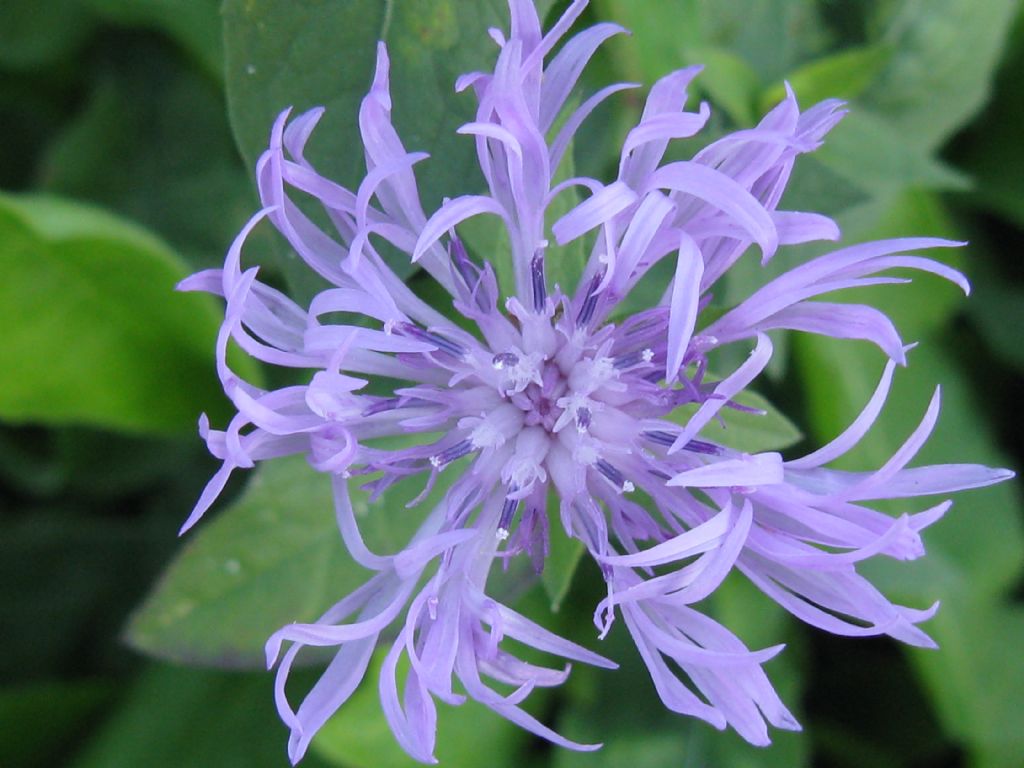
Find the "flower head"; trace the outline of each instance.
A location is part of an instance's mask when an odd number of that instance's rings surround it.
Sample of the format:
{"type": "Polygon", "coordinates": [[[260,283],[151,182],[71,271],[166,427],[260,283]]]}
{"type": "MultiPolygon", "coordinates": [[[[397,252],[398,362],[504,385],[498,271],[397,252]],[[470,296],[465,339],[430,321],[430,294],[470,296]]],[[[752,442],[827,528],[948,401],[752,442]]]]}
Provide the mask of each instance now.
{"type": "Polygon", "coordinates": [[[761,668],[782,646],[754,651],[695,607],[735,568],[794,615],[829,632],[852,635],[886,634],[917,646],[932,642],[917,625],[933,613],[892,604],[855,571],[858,561],[878,555],[910,560],[924,553],[919,532],[946,512],[949,502],[894,520],[864,505],[865,501],[942,493],[997,482],[1009,473],[973,465],[906,468],[936,422],[938,394],[917,431],[881,469],[860,475],[823,468],[859,440],[877,417],[906,348],[888,317],[871,307],[814,300],[839,289],[901,280],[883,275],[894,266],[932,272],[968,288],[959,272],[910,252],[958,244],[927,238],[879,241],[836,250],[785,273],[709,323],[700,316],[716,283],[752,245],[767,262],[780,246],[839,238],[836,224],[821,214],[777,210],[796,157],[817,147],[842,115],[841,102],[827,101],[801,112],[792,92],[754,128],[726,135],[687,161],[663,162],[669,141],[698,134],[710,115],[706,104],[687,112],[687,87],[699,68],[679,70],[653,84],[639,121],[624,140],[616,179],[552,181],[576,130],[597,104],[628,85],[612,85],[569,108],[581,71],[600,43],[623,30],[603,23],[562,40],[587,3],[577,0],[546,34],[528,0],[510,0],[511,32],[491,32],[500,50],[493,72],[464,75],[456,86],[476,94],[477,115],[459,131],[474,138],[487,191],[450,198],[428,218],[421,206],[413,167],[427,156],[406,151],[390,120],[388,52],[379,45],[375,79],[358,115],[368,174],[355,192],[319,176],[303,152],[322,110],[279,116],[257,170],[263,205],[230,248],[224,268],[196,274],[183,285],[226,298],[217,369],[238,413],[224,432],[201,427],[210,450],[224,461],[184,526],[187,530],[210,507],[232,470],[297,452],[332,479],[340,534],[353,558],[376,575],[312,624],[289,624],[269,639],[268,661],[278,664],[278,706],[291,731],[290,756],[298,761],[318,729],[360,684],[378,641],[390,643],[379,684],[383,709],[399,743],[418,760],[433,761],[437,699],[456,705],[468,695],[530,731],[569,748],[592,749],[553,732],[519,706],[534,687],[560,684],[569,672],[527,664],[503,647],[506,636],[564,659],[608,667],[614,663],[542,628],[485,592],[494,561],[522,555],[541,571],[552,536],[578,538],[600,567],[609,591],[594,613],[602,637],[621,615],[667,707],[737,731],[753,744],[768,744],[768,727],[799,729],[761,668]],[[746,454],[701,431],[763,371],[773,352],[766,331],[787,329],[874,342],[891,360],[873,397],[848,431],[810,455],[789,462],[777,453],[746,454]],[[424,494],[443,479],[451,484],[401,552],[373,553],[360,534],[348,487],[358,482],[377,495],[410,476],[423,478],[424,494]],[[333,284],[304,308],[258,280],[256,268],[242,269],[241,248],[252,227],[267,218],[311,269],[333,284]],[[497,217],[510,243],[511,285],[499,287],[494,264],[468,251],[457,228],[476,215],[497,217]],[[227,365],[229,339],[266,364],[316,371],[307,384],[266,391],[241,380],[227,365]],[[283,687],[297,653],[308,646],[337,646],[337,655],[296,710],[283,687]],[[380,241],[406,254],[451,296],[447,314],[421,300],[381,257],[380,241]],[[642,311],[616,318],[616,310],[651,269],[665,260],[675,271],[660,300],[642,311]],[[591,252],[578,285],[554,285],[547,274],[564,244],[584,237],[591,252]],[[751,351],[740,366],[719,379],[708,374],[710,354],[734,343],[751,351]],[[548,228],[552,200],[575,186],[586,198],[548,228]],[[297,192],[317,200],[333,226],[320,230],[291,198],[297,192]],[[403,655],[410,667],[400,696],[397,669],[403,655]],[[381,442],[389,436],[406,436],[401,448],[381,442]],[[449,319],[454,313],[472,323],[472,332],[449,319]],[[376,382],[401,382],[384,394],[376,382]],[[689,404],[688,420],[673,416],[689,404]]]}

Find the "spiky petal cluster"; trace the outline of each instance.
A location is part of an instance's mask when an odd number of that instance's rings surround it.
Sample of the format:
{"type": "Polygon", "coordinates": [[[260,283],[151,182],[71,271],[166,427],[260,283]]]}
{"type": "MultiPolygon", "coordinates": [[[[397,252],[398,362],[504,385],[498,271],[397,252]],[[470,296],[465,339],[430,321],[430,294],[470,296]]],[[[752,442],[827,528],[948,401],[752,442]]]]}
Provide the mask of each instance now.
{"type": "Polygon", "coordinates": [[[892,520],[862,502],[941,493],[998,482],[1008,473],[973,465],[906,468],[936,421],[938,394],[918,429],[879,471],[856,475],[823,468],[861,439],[885,401],[895,365],[905,363],[904,345],[888,318],[871,307],[813,300],[835,290],[902,280],[879,275],[894,266],[933,272],[968,288],[960,273],[908,251],[957,245],[936,239],[888,240],[838,249],[776,278],[708,325],[699,318],[715,283],[753,244],[766,262],[780,246],[839,237],[836,225],[824,215],[777,210],[796,157],[815,148],[841,117],[840,102],[826,101],[801,113],[792,92],[755,127],[714,141],[689,161],[663,162],[668,143],[700,132],[710,109],[684,110],[695,67],[671,73],[652,86],[639,122],[626,136],[615,180],[552,181],[579,125],[601,101],[629,85],[609,85],[563,115],[582,70],[598,46],[622,29],[603,23],[562,40],[586,3],[577,0],[545,35],[528,0],[510,0],[511,33],[491,32],[500,50],[492,73],[466,75],[456,85],[475,92],[478,113],[460,132],[474,137],[487,192],[452,198],[428,219],[422,208],[412,167],[426,155],[407,152],[391,123],[388,56],[380,45],[375,78],[358,115],[368,174],[354,193],[319,175],[303,152],[322,111],[279,116],[257,170],[263,205],[232,246],[223,269],[199,273],[182,286],[223,295],[228,305],[218,344],[218,371],[238,414],[224,432],[200,426],[211,451],[223,461],[184,527],[191,527],[215,500],[232,470],[296,452],[332,478],[339,530],[352,557],[375,575],[312,624],[289,624],[269,639],[268,658],[278,665],[278,709],[291,730],[290,757],[299,760],[318,729],[360,684],[378,642],[389,644],[379,683],[383,709],[398,741],[415,759],[433,761],[437,700],[456,705],[469,696],[532,732],[570,748],[591,749],[554,733],[519,706],[534,687],[558,685],[569,671],[528,664],[503,648],[506,636],[564,659],[609,667],[614,663],[547,631],[485,593],[493,563],[523,553],[541,570],[551,535],[582,540],[607,580],[608,594],[594,615],[603,636],[620,613],[667,707],[737,731],[752,744],[768,744],[767,725],[798,729],[761,668],[782,646],[752,652],[728,630],[693,608],[735,568],[800,619],[837,634],[891,636],[919,646],[932,643],[917,624],[933,613],[893,605],[854,570],[860,560],[877,555],[909,560],[923,554],[919,531],[944,514],[950,502],[892,520]],[[773,351],[766,331],[788,329],[873,342],[892,359],[863,414],[832,444],[792,462],[775,453],[747,455],[701,432],[764,369],[773,351]],[[359,481],[374,494],[419,475],[426,489],[449,483],[404,549],[391,555],[371,552],[360,533],[348,485],[359,481]],[[332,284],[303,309],[240,265],[242,242],[261,219],[268,219],[309,267],[332,284]],[[503,302],[492,265],[472,258],[455,232],[468,217],[496,215],[507,232],[514,280],[503,302]],[[381,241],[406,254],[450,294],[453,310],[476,325],[471,334],[416,296],[379,255],[381,241]],[[242,380],[227,365],[228,340],[266,364],[316,371],[307,385],[264,391],[242,380]],[[296,710],[283,689],[295,656],[306,646],[337,646],[336,657],[296,710]],[[613,323],[609,319],[642,278],[662,260],[674,266],[674,275],[658,304],[613,323]],[[552,286],[545,267],[577,238],[585,238],[591,253],[578,286],[552,286]],[[754,346],[742,365],[718,381],[706,375],[708,354],[729,343],[754,346]],[[552,199],[572,186],[586,198],[547,228],[552,199]],[[292,199],[297,192],[318,201],[334,228],[324,233],[292,199]],[[401,695],[397,671],[402,656],[410,662],[401,695]],[[371,382],[403,382],[383,395],[371,382]],[[364,317],[357,325],[335,321],[354,314],[364,317]]]}

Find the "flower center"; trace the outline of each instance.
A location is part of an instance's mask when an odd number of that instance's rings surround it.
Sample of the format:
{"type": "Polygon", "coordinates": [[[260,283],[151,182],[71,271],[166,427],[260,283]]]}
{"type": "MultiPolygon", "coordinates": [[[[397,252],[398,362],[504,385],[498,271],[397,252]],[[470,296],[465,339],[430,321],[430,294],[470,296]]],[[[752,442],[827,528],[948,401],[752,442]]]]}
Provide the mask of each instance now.
{"type": "Polygon", "coordinates": [[[564,409],[558,404],[568,388],[565,378],[557,366],[549,362],[545,362],[540,384],[532,383],[527,386],[521,397],[512,399],[525,413],[525,424],[529,426],[538,425],[548,432],[552,432],[564,409]]]}

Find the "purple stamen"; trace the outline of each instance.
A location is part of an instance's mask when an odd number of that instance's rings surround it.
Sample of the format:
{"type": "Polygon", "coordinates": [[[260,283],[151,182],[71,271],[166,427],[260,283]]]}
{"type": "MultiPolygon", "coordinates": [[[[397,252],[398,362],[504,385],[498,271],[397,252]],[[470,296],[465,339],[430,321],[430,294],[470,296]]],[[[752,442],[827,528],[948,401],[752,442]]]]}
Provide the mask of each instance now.
{"type": "Polygon", "coordinates": [[[599,297],[596,293],[598,287],[604,279],[604,269],[593,277],[588,287],[586,296],[575,321],[578,328],[587,325],[593,317],[599,297]]]}
{"type": "Polygon", "coordinates": [[[467,352],[465,347],[447,339],[434,332],[422,329],[412,323],[404,322],[397,326],[398,330],[404,334],[417,340],[436,346],[439,350],[461,359],[466,356],[467,352]]]}
{"type": "Polygon", "coordinates": [[[441,469],[453,462],[467,455],[474,449],[471,440],[463,440],[433,456],[430,459],[430,464],[437,469],[441,469]]]}
{"type": "Polygon", "coordinates": [[[692,452],[710,455],[720,455],[722,452],[720,447],[713,444],[697,440],[691,440],[683,446],[682,450],[686,450],[692,452]]]}
{"type": "Polygon", "coordinates": [[[449,242],[448,253],[456,270],[473,298],[478,308],[485,313],[489,313],[492,308],[493,301],[489,301],[485,291],[481,290],[482,284],[482,276],[480,268],[476,266],[470,258],[466,249],[459,238],[453,237],[449,242]]]}
{"type": "Polygon", "coordinates": [[[655,444],[670,448],[675,442],[676,436],[669,432],[662,430],[648,430],[641,432],[640,436],[655,444]]]}
{"type": "MultiPolygon", "coordinates": [[[[505,498],[496,533],[497,538],[504,540],[508,538],[512,520],[520,504],[520,499],[506,497],[505,498]]],[[[510,493],[514,493],[516,489],[510,487],[510,493]]]]}
{"type": "MultiPolygon", "coordinates": [[[[678,435],[664,430],[648,430],[641,432],[640,436],[655,444],[666,447],[670,447],[674,445],[678,435]]],[[[683,450],[710,455],[720,455],[722,451],[720,447],[710,443],[698,440],[690,440],[683,448],[683,450]]]]}
{"type": "Polygon", "coordinates": [[[401,407],[403,398],[396,397],[390,398],[381,398],[364,410],[361,415],[366,417],[393,410],[401,407]]]}
{"type": "Polygon", "coordinates": [[[635,489],[633,483],[625,478],[621,471],[603,459],[598,459],[594,466],[611,484],[621,491],[629,492],[635,489]]]}
{"type": "Polygon", "coordinates": [[[536,313],[543,313],[545,306],[547,297],[544,267],[543,251],[538,249],[531,262],[531,275],[533,298],[533,308],[536,313]]]}
{"type": "Polygon", "coordinates": [[[654,352],[649,347],[623,355],[613,359],[613,366],[620,371],[651,364],[654,358],[654,352]]]}

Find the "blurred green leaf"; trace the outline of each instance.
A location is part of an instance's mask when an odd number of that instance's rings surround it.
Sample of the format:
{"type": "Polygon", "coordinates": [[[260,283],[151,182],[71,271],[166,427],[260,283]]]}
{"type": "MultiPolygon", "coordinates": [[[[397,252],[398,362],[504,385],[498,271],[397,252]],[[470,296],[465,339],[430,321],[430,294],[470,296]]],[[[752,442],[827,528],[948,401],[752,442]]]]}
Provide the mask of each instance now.
{"type": "Polygon", "coordinates": [[[1024,68],[1024,13],[1019,13],[1012,38],[1012,46],[996,80],[994,96],[984,112],[952,146],[955,159],[974,177],[975,183],[972,196],[964,196],[960,201],[972,206],[981,205],[1011,219],[1017,227],[1024,228],[1024,143],[1021,139],[1021,127],[1024,123],[1024,79],[1020,76],[1024,68]]]}
{"type": "MultiPolygon", "coordinates": [[[[792,176],[779,207],[783,210],[813,211],[834,217],[870,200],[870,191],[865,191],[858,179],[850,180],[827,166],[815,154],[801,156],[794,166],[792,176]]],[[[769,267],[780,257],[789,252],[804,250],[803,246],[782,249],[769,263],[769,267]]],[[[829,244],[817,244],[822,247],[829,247],[829,244]]],[[[732,270],[727,276],[727,280],[732,276],[732,270]]]]}
{"type": "Polygon", "coordinates": [[[634,32],[637,42],[617,45],[622,51],[625,78],[647,83],[679,67],[681,62],[696,63],[701,51],[711,50],[713,59],[745,62],[746,66],[730,65],[720,70],[724,77],[727,68],[747,82],[751,72],[763,83],[778,80],[802,62],[820,52],[828,40],[828,34],[819,17],[816,3],[811,0],[717,0],[713,3],[690,0],[668,3],[658,0],[598,0],[597,4],[602,16],[619,22],[634,32]]]}
{"type": "Polygon", "coordinates": [[[944,598],[942,609],[927,627],[941,646],[938,651],[912,651],[912,658],[932,696],[932,700],[943,723],[956,740],[980,757],[972,765],[1008,766],[1024,764],[1024,709],[1019,705],[1024,699],[1024,658],[1019,651],[1024,645],[1024,609],[1019,605],[1007,606],[976,598],[968,581],[958,595],[944,598]]]}
{"type": "Polygon", "coordinates": [[[206,461],[200,441],[190,436],[182,439],[134,435],[87,428],[67,427],[59,429],[48,429],[35,426],[15,427],[5,425],[0,430],[0,479],[11,488],[33,499],[73,498],[76,502],[107,501],[113,497],[144,494],[155,485],[178,478],[185,469],[206,472],[206,466],[196,461],[199,456],[206,461]]]}
{"type": "MultiPolygon", "coordinates": [[[[891,57],[891,51],[883,45],[848,48],[808,62],[787,75],[785,79],[792,87],[802,104],[809,106],[829,98],[852,99],[860,95],[873,81],[891,57]]],[[[764,93],[761,98],[761,110],[766,111],[785,98],[786,94],[783,83],[779,82],[764,93]]]]}
{"type": "Polygon", "coordinates": [[[968,182],[963,175],[930,156],[924,145],[919,142],[914,134],[902,130],[887,117],[882,118],[861,107],[856,107],[829,133],[826,143],[814,154],[817,160],[871,194],[890,192],[912,186],[940,189],[964,189],[968,182]]]}
{"type": "Polygon", "coordinates": [[[899,133],[908,137],[924,151],[932,151],[979,110],[989,97],[991,82],[1018,4],[1018,0],[908,0],[887,5],[888,14],[882,21],[879,41],[894,51],[891,60],[865,97],[868,105],[891,120],[899,133]]]}
{"type": "MultiPolygon", "coordinates": [[[[117,632],[131,603],[138,598],[172,545],[169,528],[149,516],[131,515],[119,519],[88,514],[88,509],[68,504],[22,509],[5,507],[0,526],[0,634],[4,639],[4,652],[0,660],[0,680],[26,681],[50,678],[71,669],[85,675],[100,667],[118,666],[126,653],[116,645],[117,632]]],[[[108,497],[106,505],[125,504],[122,499],[108,497]]]]}
{"type": "Polygon", "coordinates": [[[223,49],[218,0],[106,0],[80,0],[98,16],[121,25],[148,27],[163,31],[180,44],[198,61],[207,74],[219,82],[223,79],[223,49]]]}
{"type": "MultiPolygon", "coordinates": [[[[312,621],[331,605],[368,580],[371,574],[353,561],[344,548],[337,529],[329,478],[314,471],[302,457],[286,457],[265,464],[255,471],[245,492],[232,506],[200,524],[156,588],[131,621],[125,637],[134,648],[168,660],[224,667],[262,667],[263,647],[270,634],[285,623],[312,621]]],[[[421,507],[410,510],[404,505],[419,492],[425,478],[415,477],[398,484],[372,505],[365,492],[352,487],[352,502],[368,545],[380,552],[396,552],[404,546],[431,505],[437,503],[456,474],[455,468],[440,475],[436,486],[421,507]]]]}
{"type": "Polygon", "coordinates": [[[583,543],[578,539],[567,536],[560,519],[559,504],[556,495],[549,495],[547,511],[549,536],[549,552],[544,564],[541,580],[545,593],[550,601],[551,611],[559,611],[568,593],[579,566],[582,561],[585,550],[583,543]]]}
{"type": "Polygon", "coordinates": [[[101,681],[47,682],[0,689],[0,751],[7,766],[57,766],[60,753],[76,740],[82,737],[102,706],[112,698],[113,686],[101,681]]]}
{"type": "MultiPolygon", "coordinates": [[[[383,648],[377,651],[372,659],[363,683],[344,705],[323,727],[313,742],[314,751],[335,765],[351,768],[412,768],[420,764],[401,749],[387,724],[381,709],[377,681],[380,675],[380,667],[387,650],[383,648]]],[[[527,733],[474,700],[468,699],[464,705],[454,707],[438,702],[437,756],[439,764],[453,768],[476,768],[483,762],[494,768],[503,768],[523,765],[523,745],[529,738],[527,733]]],[[[404,683],[405,671],[400,667],[398,679],[400,688],[404,683]]]]}
{"type": "Polygon", "coordinates": [[[761,87],[761,79],[756,70],[737,54],[727,49],[711,46],[696,46],[687,49],[685,56],[686,64],[702,64],[705,68],[696,82],[697,87],[704,91],[715,106],[723,109],[733,122],[741,126],[749,126],[755,124],[758,118],[756,111],[757,94],[761,87]]]}
{"type": "Polygon", "coordinates": [[[31,69],[46,66],[63,56],[68,56],[87,38],[92,29],[91,17],[79,0],[5,0],[0,6],[0,67],[16,69],[31,69]]]}
{"type": "MultiPolygon", "coordinates": [[[[329,4],[315,0],[226,0],[224,7],[228,100],[234,133],[250,169],[266,146],[272,122],[282,110],[292,105],[298,113],[317,105],[328,109],[310,142],[309,156],[323,174],[355,191],[364,174],[364,158],[357,125],[359,104],[372,81],[378,39],[388,43],[395,125],[408,151],[428,150],[435,157],[417,168],[423,207],[429,214],[443,198],[483,188],[472,138],[456,135],[455,128],[474,117],[475,103],[470,93],[455,94],[454,79],[463,72],[486,69],[497,50],[485,31],[491,26],[507,27],[507,8],[501,0],[405,0],[401,2],[368,0],[329,4]]],[[[288,268],[294,259],[284,262],[294,292],[303,297],[318,289],[310,271],[288,268]]],[[[403,275],[413,270],[405,256],[391,260],[391,266],[403,275]]],[[[550,0],[536,3],[542,15],[550,5],[550,0]]]]}
{"type": "Polygon", "coordinates": [[[192,429],[199,409],[227,410],[210,361],[219,318],[211,297],[175,294],[174,285],[188,273],[172,252],[147,232],[98,209],[54,198],[0,196],[0,265],[6,278],[0,286],[0,315],[7,330],[0,343],[8,374],[0,383],[0,416],[10,421],[55,424],[87,424],[139,432],[178,432],[192,429]]]}
{"type": "MultiPolygon", "coordinates": [[[[970,316],[989,350],[1004,363],[1024,374],[1024,347],[1016,330],[1024,327],[1024,286],[996,274],[991,262],[996,254],[981,252],[969,266],[973,290],[969,308],[970,316]]],[[[977,251],[976,245],[972,248],[977,251]]]]}
{"type": "Polygon", "coordinates": [[[614,57],[619,79],[649,84],[679,67],[685,47],[709,44],[702,36],[703,29],[698,22],[700,0],[681,0],[671,3],[665,3],[658,0],[594,0],[593,4],[601,18],[620,24],[631,32],[632,39],[610,41],[606,45],[614,57]]]}
{"type": "MultiPolygon", "coordinates": [[[[719,411],[719,419],[714,420],[700,432],[699,437],[711,440],[739,451],[750,453],[780,450],[799,441],[802,436],[800,431],[780,410],[761,395],[749,390],[739,394],[733,401],[742,406],[764,412],[756,413],[725,407],[719,411]]],[[[665,418],[681,425],[685,425],[697,409],[698,404],[688,404],[675,409],[665,418]]]]}
{"type": "MultiPolygon", "coordinates": [[[[102,68],[82,110],[64,127],[43,158],[39,175],[40,184],[51,193],[83,199],[114,209],[155,231],[195,266],[218,266],[230,242],[259,205],[252,182],[238,155],[226,117],[224,96],[214,83],[183,63],[168,46],[144,39],[128,38],[115,49],[104,51],[102,68]]],[[[264,262],[269,251],[269,227],[258,227],[246,244],[246,261],[264,262]]]]}
{"type": "MultiPolygon", "coordinates": [[[[78,756],[68,764],[72,768],[182,768],[186,766],[226,768],[282,768],[288,764],[286,753],[287,731],[274,712],[273,679],[269,674],[245,675],[193,670],[167,665],[151,664],[126,692],[121,704],[101,726],[78,756]]],[[[312,754],[302,764],[311,768],[321,768],[325,764],[312,754]]]]}
{"type": "MultiPolygon", "coordinates": [[[[716,2],[696,2],[699,13],[697,22],[703,38],[711,44],[732,49],[743,57],[754,69],[765,83],[775,82],[804,62],[821,54],[832,39],[820,16],[820,4],[812,0],[716,0],[716,2]]],[[[685,18],[682,23],[693,24],[694,20],[685,18]]]]}

